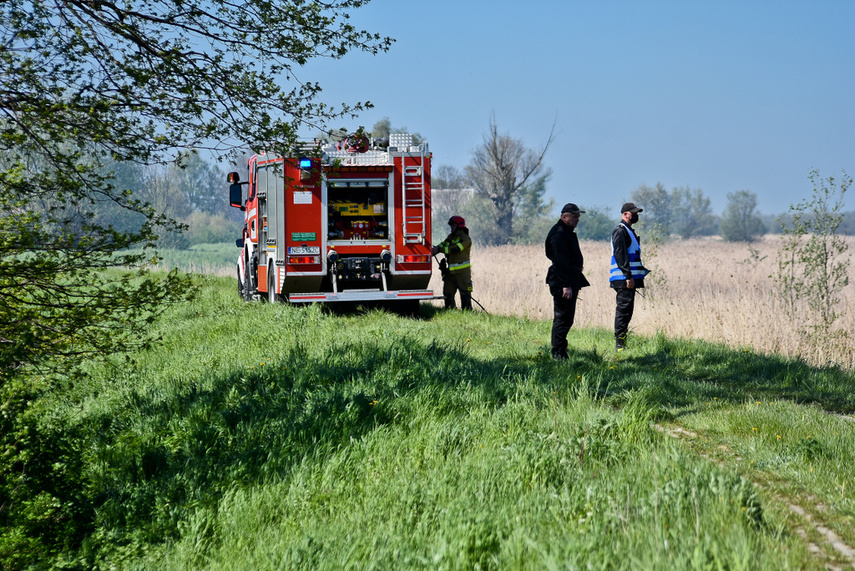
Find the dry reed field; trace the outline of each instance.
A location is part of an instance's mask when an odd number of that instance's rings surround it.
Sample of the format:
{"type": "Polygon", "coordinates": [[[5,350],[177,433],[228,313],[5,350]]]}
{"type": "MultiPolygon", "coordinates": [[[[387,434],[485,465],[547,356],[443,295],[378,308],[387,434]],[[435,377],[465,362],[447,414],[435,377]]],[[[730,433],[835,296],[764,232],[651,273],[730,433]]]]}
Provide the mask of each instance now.
{"type": "MultiPolygon", "coordinates": [[[[750,348],[763,353],[802,358],[815,365],[836,364],[848,369],[855,369],[855,268],[849,267],[850,282],[841,295],[840,317],[834,327],[849,335],[831,342],[812,343],[799,334],[800,325],[782,311],[773,294],[780,236],[770,235],[752,244],[724,242],[718,237],[675,241],[653,247],[642,245],[643,262],[652,271],[637,301],[630,332],[643,335],[663,334],[668,337],[698,339],[722,343],[735,348],[750,348]]],[[[544,281],[549,264],[541,245],[472,248],[474,298],[491,314],[523,317],[535,320],[552,320],[552,300],[544,281]]],[[[614,314],[614,294],[607,281],[610,250],[609,242],[582,242],[581,247],[585,260],[585,274],[592,285],[581,292],[574,327],[594,327],[612,330],[614,314]]],[[[437,271],[430,284],[439,294],[443,288],[437,271]]],[[[855,250],[855,237],[848,237],[848,258],[855,250]]]]}

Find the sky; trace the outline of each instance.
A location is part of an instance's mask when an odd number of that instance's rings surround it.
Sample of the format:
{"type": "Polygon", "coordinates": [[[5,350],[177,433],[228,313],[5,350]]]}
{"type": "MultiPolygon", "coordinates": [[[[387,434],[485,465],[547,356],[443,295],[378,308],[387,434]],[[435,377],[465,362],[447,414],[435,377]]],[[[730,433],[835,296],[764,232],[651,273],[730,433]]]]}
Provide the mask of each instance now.
{"type": "MultiPolygon", "coordinates": [[[[555,138],[544,159],[552,174],[546,194],[559,206],[567,202],[617,211],[639,185],[702,189],[717,214],[727,205],[727,193],[748,190],[756,195],[761,214],[779,214],[813,193],[809,172],[817,168],[822,178],[855,175],[855,0],[635,0],[527,0],[375,0],[352,13],[353,25],[396,39],[390,51],[374,56],[354,52],[339,60],[314,60],[301,71],[301,79],[320,82],[326,103],[370,101],[375,107],[337,126],[370,129],[382,117],[423,136],[428,141],[435,164],[464,168],[482,141],[493,115],[500,133],[522,140],[527,147],[541,149],[555,126],[555,138]]],[[[846,210],[855,210],[855,187],[846,194],[846,210]]]]}

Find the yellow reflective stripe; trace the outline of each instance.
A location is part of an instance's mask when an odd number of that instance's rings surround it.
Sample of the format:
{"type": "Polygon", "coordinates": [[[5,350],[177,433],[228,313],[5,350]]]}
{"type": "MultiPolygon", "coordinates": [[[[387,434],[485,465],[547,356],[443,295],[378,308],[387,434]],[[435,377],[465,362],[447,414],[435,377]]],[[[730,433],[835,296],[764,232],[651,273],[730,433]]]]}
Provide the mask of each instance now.
{"type": "Polygon", "coordinates": [[[450,271],[454,271],[463,269],[471,267],[471,263],[468,259],[467,261],[459,263],[453,264],[449,264],[449,269],[450,271]]]}

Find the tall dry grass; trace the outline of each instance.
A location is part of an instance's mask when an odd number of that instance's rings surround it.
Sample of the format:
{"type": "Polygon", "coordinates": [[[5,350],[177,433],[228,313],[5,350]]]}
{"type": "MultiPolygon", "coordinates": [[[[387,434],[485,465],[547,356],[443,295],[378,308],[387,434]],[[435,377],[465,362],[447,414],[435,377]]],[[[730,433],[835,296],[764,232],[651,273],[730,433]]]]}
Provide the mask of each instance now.
{"type": "MultiPolygon", "coordinates": [[[[855,268],[850,264],[850,283],[842,292],[841,315],[834,327],[845,335],[818,344],[799,333],[802,324],[783,312],[773,294],[778,285],[775,280],[780,236],[771,235],[751,245],[725,242],[718,238],[678,240],[654,247],[643,247],[644,262],[653,272],[646,281],[647,286],[637,298],[630,332],[645,335],[663,334],[669,337],[700,339],[722,343],[735,348],[751,348],[763,353],[802,358],[816,365],[834,364],[855,370],[855,268]]],[[[543,320],[552,319],[552,300],[544,281],[549,264],[541,245],[474,248],[472,253],[474,296],[490,313],[543,320]]],[[[575,327],[613,328],[614,294],[607,281],[610,250],[609,242],[582,242],[586,276],[592,285],[582,291],[577,309],[575,327]]],[[[438,271],[430,282],[435,292],[442,292],[438,271]]],[[[855,248],[855,237],[847,237],[850,261],[855,248]]]]}

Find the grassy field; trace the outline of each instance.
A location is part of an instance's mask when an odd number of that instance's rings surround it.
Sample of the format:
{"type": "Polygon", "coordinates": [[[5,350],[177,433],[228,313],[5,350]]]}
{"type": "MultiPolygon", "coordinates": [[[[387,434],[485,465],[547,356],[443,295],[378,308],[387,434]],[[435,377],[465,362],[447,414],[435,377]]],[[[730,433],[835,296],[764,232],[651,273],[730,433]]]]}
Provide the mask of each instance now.
{"type": "Polygon", "coordinates": [[[594,326],[571,331],[571,360],[557,364],[548,357],[549,322],[494,314],[445,312],[424,303],[416,320],[372,310],[338,315],[320,308],[239,302],[231,278],[203,277],[200,298],[174,310],[157,325],[163,344],[129,362],[91,370],[88,380],[47,392],[27,407],[27,438],[45,445],[41,457],[31,459],[30,478],[40,465],[46,482],[21,518],[5,522],[0,553],[6,568],[42,567],[144,569],[672,569],[782,569],[841,568],[855,564],[854,439],[855,398],[851,370],[813,367],[801,361],[703,341],[638,334],[630,351],[615,355],[610,331],[594,326]]]}
{"type": "MultiPolygon", "coordinates": [[[[774,279],[781,236],[769,235],[754,244],[724,242],[717,237],[700,239],[670,241],[661,245],[645,247],[645,262],[653,271],[636,303],[636,312],[631,325],[631,333],[646,336],[662,334],[669,338],[695,339],[721,343],[736,349],[749,348],[764,354],[800,358],[819,366],[836,365],[855,371],[855,263],[849,267],[849,284],[841,295],[841,317],[834,327],[845,336],[817,343],[799,334],[799,327],[805,323],[808,310],[804,308],[797,321],[782,311],[773,294],[781,287],[774,279]]],[[[490,314],[521,317],[533,320],[552,319],[552,302],[544,282],[548,262],[540,245],[473,248],[474,296],[490,314]]],[[[586,262],[585,272],[592,286],[583,290],[577,311],[576,327],[611,329],[614,316],[614,294],[607,282],[610,247],[607,242],[583,242],[581,246],[586,262]]],[[[233,276],[237,250],[232,244],[196,246],[191,252],[164,252],[164,266],[219,276],[233,276]]],[[[433,277],[431,286],[437,294],[443,290],[438,270],[433,277]]],[[[855,237],[846,237],[850,254],[855,251],[855,237]]]]}
{"type": "MultiPolygon", "coordinates": [[[[854,370],[855,364],[855,263],[849,266],[849,283],[841,297],[841,316],[834,328],[847,335],[834,341],[813,342],[798,333],[798,329],[804,324],[809,311],[804,307],[796,319],[781,310],[774,297],[775,291],[781,287],[775,280],[780,237],[771,235],[753,244],[723,242],[717,238],[671,241],[657,247],[643,248],[645,264],[653,271],[646,281],[647,286],[638,297],[630,333],[647,336],[662,334],[669,338],[700,339],[725,344],[736,349],[749,348],[764,354],[803,358],[816,365],[836,364],[854,370]]],[[[535,320],[552,319],[552,301],[544,281],[549,264],[541,246],[508,246],[472,250],[474,296],[490,313],[523,317],[535,320]]],[[[592,285],[582,291],[576,314],[576,327],[612,328],[614,316],[615,295],[607,283],[610,248],[608,242],[583,242],[581,246],[585,260],[585,274],[592,285]]],[[[850,255],[855,249],[855,238],[847,237],[850,255]]],[[[436,291],[441,291],[440,278],[436,275],[432,284],[436,291]]]]}

